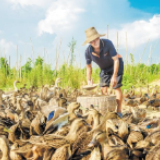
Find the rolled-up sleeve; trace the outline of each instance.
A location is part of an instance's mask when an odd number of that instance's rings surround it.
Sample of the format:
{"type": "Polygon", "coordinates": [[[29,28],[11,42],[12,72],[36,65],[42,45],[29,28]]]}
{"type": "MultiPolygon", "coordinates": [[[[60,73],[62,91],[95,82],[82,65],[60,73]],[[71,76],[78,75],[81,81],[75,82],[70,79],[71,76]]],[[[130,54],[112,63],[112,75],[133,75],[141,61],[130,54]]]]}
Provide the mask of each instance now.
{"type": "Polygon", "coordinates": [[[91,60],[92,62],[91,57],[89,54],[89,51],[90,50],[86,49],[85,54],[86,64],[91,64],[91,60]]]}
{"type": "Polygon", "coordinates": [[[108,43],[109,47],[109,53],[111,56],[112,57],[116,56],[117,54],[117,52],[112,42],[113,41],[109,41],[108,43]]]}

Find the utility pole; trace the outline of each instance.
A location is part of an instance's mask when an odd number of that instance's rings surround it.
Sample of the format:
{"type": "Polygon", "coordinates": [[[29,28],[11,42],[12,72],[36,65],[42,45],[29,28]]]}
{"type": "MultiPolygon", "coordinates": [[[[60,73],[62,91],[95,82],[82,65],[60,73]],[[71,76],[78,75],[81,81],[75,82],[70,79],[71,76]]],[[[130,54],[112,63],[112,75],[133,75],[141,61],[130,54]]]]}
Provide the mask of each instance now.
{"type": "Polygon", "coordinates": [[[117,55],[118,53],[118,31],[117,33],[117,55]]]}
{"type": "Polygon", "coordinates": [[[20,56],[20,82],[21,80],[21,54],[20,56]]]}
{"type": "Polygon", "coordinates": [[[127,35],[127,31],[126,34],[126,70],[127,72],[128,62],[128,46],[127,35]]]}
{"type": "Polygon", "coordinates": [[[45,61],[44,63],[45,59],[45,49],[44,47],[43,58],[43,75],[44,73],[44,67],[45,63],[44,65],[45,61]]]}
{"type": "Polygon", "coordinates": [[[109,37],[109,25],[107,25],[107,40],[109,37]]]}
{"type": "Polygon", "coordinates": [[[17,46],[17,78],[19,78],[19,69],[18,66],[19,68],[18,61],[18,44],[17,46]]]}

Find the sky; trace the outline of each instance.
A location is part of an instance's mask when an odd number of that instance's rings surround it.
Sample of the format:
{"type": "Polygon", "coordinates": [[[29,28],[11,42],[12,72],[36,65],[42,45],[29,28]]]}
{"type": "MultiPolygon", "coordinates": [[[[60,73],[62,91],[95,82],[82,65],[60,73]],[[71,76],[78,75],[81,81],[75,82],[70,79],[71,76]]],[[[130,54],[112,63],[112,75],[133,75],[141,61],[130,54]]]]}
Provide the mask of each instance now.
{"type": "Polygon", "coordinates": [[[136,62],[140,61],[148,65],[152,63],[159,63],[160,61],[159,53],[160,47],[160,1],[156,0],[77,0],[1,0],[0,1],[0,56],[6,56],[6,58],[11,57],[11,65],[15,67],[17,52],[18,49],[19,60],[21,55],[22,66],[30,56],[33,60],[38,56],[42,56],[45,55],[45,62],[51,64],[53,68],[55,67],[56,53],[59,53],[59,67],[68,57],[70,51],[68,46],[73,37],[76,40],[75,57],[76,55],[75,64],[81,65],[81,67],[85,67],[85,60],[84,53],[87,46],[81,46],[86,39],[85,34],[85,30],[90,27],[94,26],[100,34],[107,34],[107,24],[108,26],[108,37],[103,37],[111,40],[117,49],[117,32],[118,34],[118,53],[122,55],[124,60],[126,60],[127,54],[132,53],[136,62]]]}

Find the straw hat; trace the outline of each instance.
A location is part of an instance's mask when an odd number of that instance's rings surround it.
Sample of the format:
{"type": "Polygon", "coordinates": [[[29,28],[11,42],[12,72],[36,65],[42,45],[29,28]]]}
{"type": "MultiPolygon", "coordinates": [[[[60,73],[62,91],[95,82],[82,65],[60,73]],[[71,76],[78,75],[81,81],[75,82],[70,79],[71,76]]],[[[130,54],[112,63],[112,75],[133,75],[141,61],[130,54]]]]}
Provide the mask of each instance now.
{"type": "Polygon", "coordinates": [[[96,27],[91,27],[86,30],[85,31],[86,37],[86,41],[82,44],[84,45],[90,42],[99,37],[105,36],[105,34],[99,34],[95,28],[96,27]]]}

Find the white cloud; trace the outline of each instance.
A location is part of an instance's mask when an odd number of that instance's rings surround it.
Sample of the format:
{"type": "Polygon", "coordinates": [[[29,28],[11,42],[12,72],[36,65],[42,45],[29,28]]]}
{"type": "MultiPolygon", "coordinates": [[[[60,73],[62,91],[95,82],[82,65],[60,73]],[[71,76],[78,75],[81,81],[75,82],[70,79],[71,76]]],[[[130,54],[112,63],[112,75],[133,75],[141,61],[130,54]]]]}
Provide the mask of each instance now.
{"type": "Polygon", "coordinates": [[[144,20],[134,21],[134,22],[121,25],[121,28],[119,29],[111,29],[109,32],[109,38],[111,38],[114,42],[116,45],[116,35],[118,30],[119,40],[120,47],[125,47],[126,45],[126,33],[127,31],[128,47],[134,48],[135,46],[139,46],[144,44],[148,42],[148,40],[152,41],[156,40],[160,38],[160,34],[159,30],[160,26],[160,15],[154,15],[153,17],[146,21],[144,20]]]}
{"type": "Polygon", "coordinates": [[[59,32],[60,34],[61,30],[64,30],[71,29],[74,25],[74,24],[78,19],[78,15],[83,12],[84,12],[82,5],[83,0],[76,1],[74,0],[67,1],[65,0],[56,0],[58,1],[54,1],[50,7],[48,9],[46,13],[46,17],[45,19],[40,21],[38,25],[38,30],[40,35],[45,32],[48,33],[53,34],[59,32]]]}
{"type": "Polygon", "coordinates": [[[5,39],[1,39],[0,42],[0,48],[1,54],[2,56],[5,52],[6,54],[9,53],[11,50],[12,52],[14,48],[15,51],[16,46],[11,42],[6,41],[5,39]]]}
{"type": "Polygon", "coordinates": [[[43,7],[47,4],[48,4],[53,0],[7,0],[8,2],[14,5],[15,8],[17,5],[23,6],[21,7],[30,6],[34,6],[43,7]]]}

